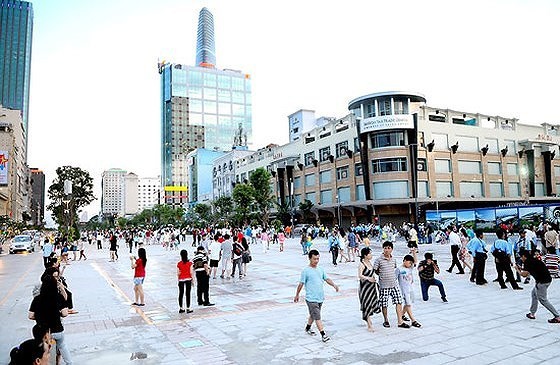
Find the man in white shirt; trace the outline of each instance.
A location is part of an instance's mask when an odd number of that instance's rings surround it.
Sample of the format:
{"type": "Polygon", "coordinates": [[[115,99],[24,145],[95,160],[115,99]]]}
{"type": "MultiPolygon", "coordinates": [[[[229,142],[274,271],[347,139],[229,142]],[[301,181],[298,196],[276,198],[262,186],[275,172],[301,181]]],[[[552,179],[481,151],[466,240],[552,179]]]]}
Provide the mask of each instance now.
{"type": "Polygon", "coordinates": [[[537,244],[537,236],[534,230],[535,229],[533,225],[531,225],[529,229],[525,229],[526,236],[526,240],[530,242],[530,250],[534,252],[536,250],[537,244]]]}
{"type": "Polygon", "coordinates": [[[221,256],[221,247],[222,245],[220,241],[221,235],[219,234],[215,234],[214,239],[210,242],[209,247],[210,269],[210,276],[216,279],[217,270],[221,256]]]}
{"type": "Polygon", "coordinates": [[[448,236],[448,240],[451,246],[452,263],[450,268],[447,270],[450,274],[456,264],[459,270],[458,274],[464,274],[464,270],[460,262],[458,257],[458,253],[460,250],[461,245],[461,241],[459,236],[456,231],[456,227],[454,225],[450,225],[447,229],[448,236]]]}

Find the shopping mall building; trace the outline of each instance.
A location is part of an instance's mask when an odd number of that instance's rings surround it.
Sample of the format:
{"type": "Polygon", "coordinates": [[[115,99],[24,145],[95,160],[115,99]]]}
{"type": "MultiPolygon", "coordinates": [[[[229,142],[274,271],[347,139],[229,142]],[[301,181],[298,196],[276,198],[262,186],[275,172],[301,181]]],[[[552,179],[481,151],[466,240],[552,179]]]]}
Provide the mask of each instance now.
{"type": "Polygon", "coordinates": [[[545,124],[537,125],[522,124],[515,118],[452,110],[427,106],[424,95],[411,92],[381,92],[358,97],[348,103],[349,114],[342,118],[329,121],[326,125],[304,132],[301,138],[282,146],[270,146],[236,160],[236,183],[243,183],[256,168],[263,167],[272,173],[271,186],[278,201],[282,201],[296,210],[300,202],[308,198],[313,204],[312,212],[317,220],[325,224],[341,223],[346,225],[379,219],[383,222],[415,221],[417,211],[419,221],[424,220],[426,210],[470,209],[511,205],[554,203],[559,201],[560,189],[560,159],[555,159],[560,141],[560,125],[545,124]]]}

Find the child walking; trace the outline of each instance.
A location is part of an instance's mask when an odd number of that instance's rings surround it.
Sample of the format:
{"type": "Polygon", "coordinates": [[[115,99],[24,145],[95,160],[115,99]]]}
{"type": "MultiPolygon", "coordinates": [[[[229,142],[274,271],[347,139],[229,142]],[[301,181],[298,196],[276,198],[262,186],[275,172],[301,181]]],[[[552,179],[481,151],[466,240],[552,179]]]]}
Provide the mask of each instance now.
{"type": "Polygon", "coordinates": [[[413,294],[413,268],[416,264],[416,250],[413,250],[412,252],[414,256],[410,255],[405,255],[402,266],[396,269],[397,273],[398,280],[404,303],[402,320],[406,321],[412,320],[411,326],[419,328],[422,325],[416,321],[412,312],[413,294]],[[405,316],[408,315],[408,318],[405,316]]]}

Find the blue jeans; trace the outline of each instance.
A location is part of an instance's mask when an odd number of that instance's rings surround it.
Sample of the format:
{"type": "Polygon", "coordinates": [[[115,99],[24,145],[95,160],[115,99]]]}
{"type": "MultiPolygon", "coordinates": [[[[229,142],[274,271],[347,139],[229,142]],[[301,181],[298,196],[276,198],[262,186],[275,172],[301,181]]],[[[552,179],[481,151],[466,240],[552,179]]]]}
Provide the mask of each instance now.
{"type": "Polygon", "coordinates": [[[443,299],[447,298],[446,297],[445,291],[442,282],[434,278],[426,280],[424,279],[420,279],[421,288],[423,300],[426,301],[429,299],[428,292],[429,287],[433,285],[437,286],[439,289],[442,300],[443,299]]]}
{"type": "Polygon", "coordinates": [[[56,342],[56,346],[57,350],[61,354],[64,361],[67,365],[71,365],[72,363],[71,356],[70,358],[70,353],[66,345],[64,338],[64,332],[57,332],[51,334],[53,338],[56,342]]]}

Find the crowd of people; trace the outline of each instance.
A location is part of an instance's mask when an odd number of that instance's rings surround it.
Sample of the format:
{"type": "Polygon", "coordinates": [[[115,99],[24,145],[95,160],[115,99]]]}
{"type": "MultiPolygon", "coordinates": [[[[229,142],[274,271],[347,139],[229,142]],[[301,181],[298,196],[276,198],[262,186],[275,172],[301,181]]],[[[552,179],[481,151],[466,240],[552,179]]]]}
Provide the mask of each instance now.
{"type": "MultiPolygon", "coordinates": [[[[319,237],[325,238],[334,265],[358,261],[358,295],[362,317],[369,331],[375,330],[371,317],[378,312],[382,314],[384,327],[391,327],[387,307],[395,305],[397,328],[422,327],[413,314],[414,282],[418,279],[423,301],[429,300],[429,287],[438,286],[441,301],[448,302],[443,283],[434,276],[441,273],[438,263],[431,252],[424,252],[424,260],[418,261],[418,246],[429,241],[419,239],[417,228],[407,222],[398,229],[389,223],[381,227],[377,225],[362,225],[350,227],[346,230],[341,227],[329,228],[311,225],[301,230],[302,253],[308,256],[309,264],[302,272],[294,300],[298,303],[301,290],[305,287],[305,299],[310,314],[304,331],[310,335],[316,334],[311,328],[314,322],[324,342],[329,340],[321,319],[321,308],[324,300],[323,281],[338,291],[338,287],[319,264],[321,246],[313,243],[319,237]],[[405,238],[409,251],[400,262],[393,255],[393,249],[399,235],[405,238]],[[373,258],[373,242],[382,244],[382,251],[379,257],[373,258]]],[[[72,261],[86,260],[85,247],[96,244],[99,250],[109,248],[109,262],[118,261],[119,244],[125,244],[130,254],[130,264],[133,271],[134,299],[133,306],[145,306],[143,285],[148,261],[145,246],[160,244],[165,250],[174,251],[187,240],[187,231],[168,227],[157,230],[119,230],[103,232],[86,232],[75,242],[69,242],[62,237],[45,238],[42,249],[45,269],[29,309],[29,318],[37,322],[32,332],[34,337],[11,351],[12,364],[47,363],[51,345],[56,344],[57,365],[62,357],[67,365],[73,363],[65,342],[62,318],[74,313],[72,294],[63,275],[65,267],[72,261]],[[74,252],[73,259],[68,258],[69,252],[74,252]],[[135,248],[138,256],[131,255],[135,248]]],[[[490,245],[485,242],[483,231],[449,224],[442,239],[443,243],[449,244],[451,264],[447,271],[451,274],[456,267],[458,274],[464,274],[470,269],[470,280],[478,285],[486,285],[485,268],[489,253],[493,256],[497,274],[495,281],[505,290],[507,281],[514,290],[522,290],[521,282],[528,284],[532,278],[535,283],[531,296],[531,304],[527,318],[534,319],[539,302],[554,315],[549,323],[560,323],[560,315],[547,298],[547,291],[553,279],[559,277],[559,235],[552,226],[544,226],[545,232],[535,232],[535,227],[519,230],[517,235],[501,227],[496,232],[496,240],[490,245]]],[[[210,280],[240,278],[247,276],[248,265],[252,260],[251,250],[259,249],[265,254],[276,244],[278,252],[283,252],[286,239],[295,235],[292,227],[280,229],[245,226],[237,229],[220,229],[211,227],[192,230],[192,245],[197,248],[191,259],[186,249],[180,250],[177,263],[178,313],[192,314],[191,291],[196,285],[197,304],[201,306],[213,306],[209,296],[210,280]]]]}

